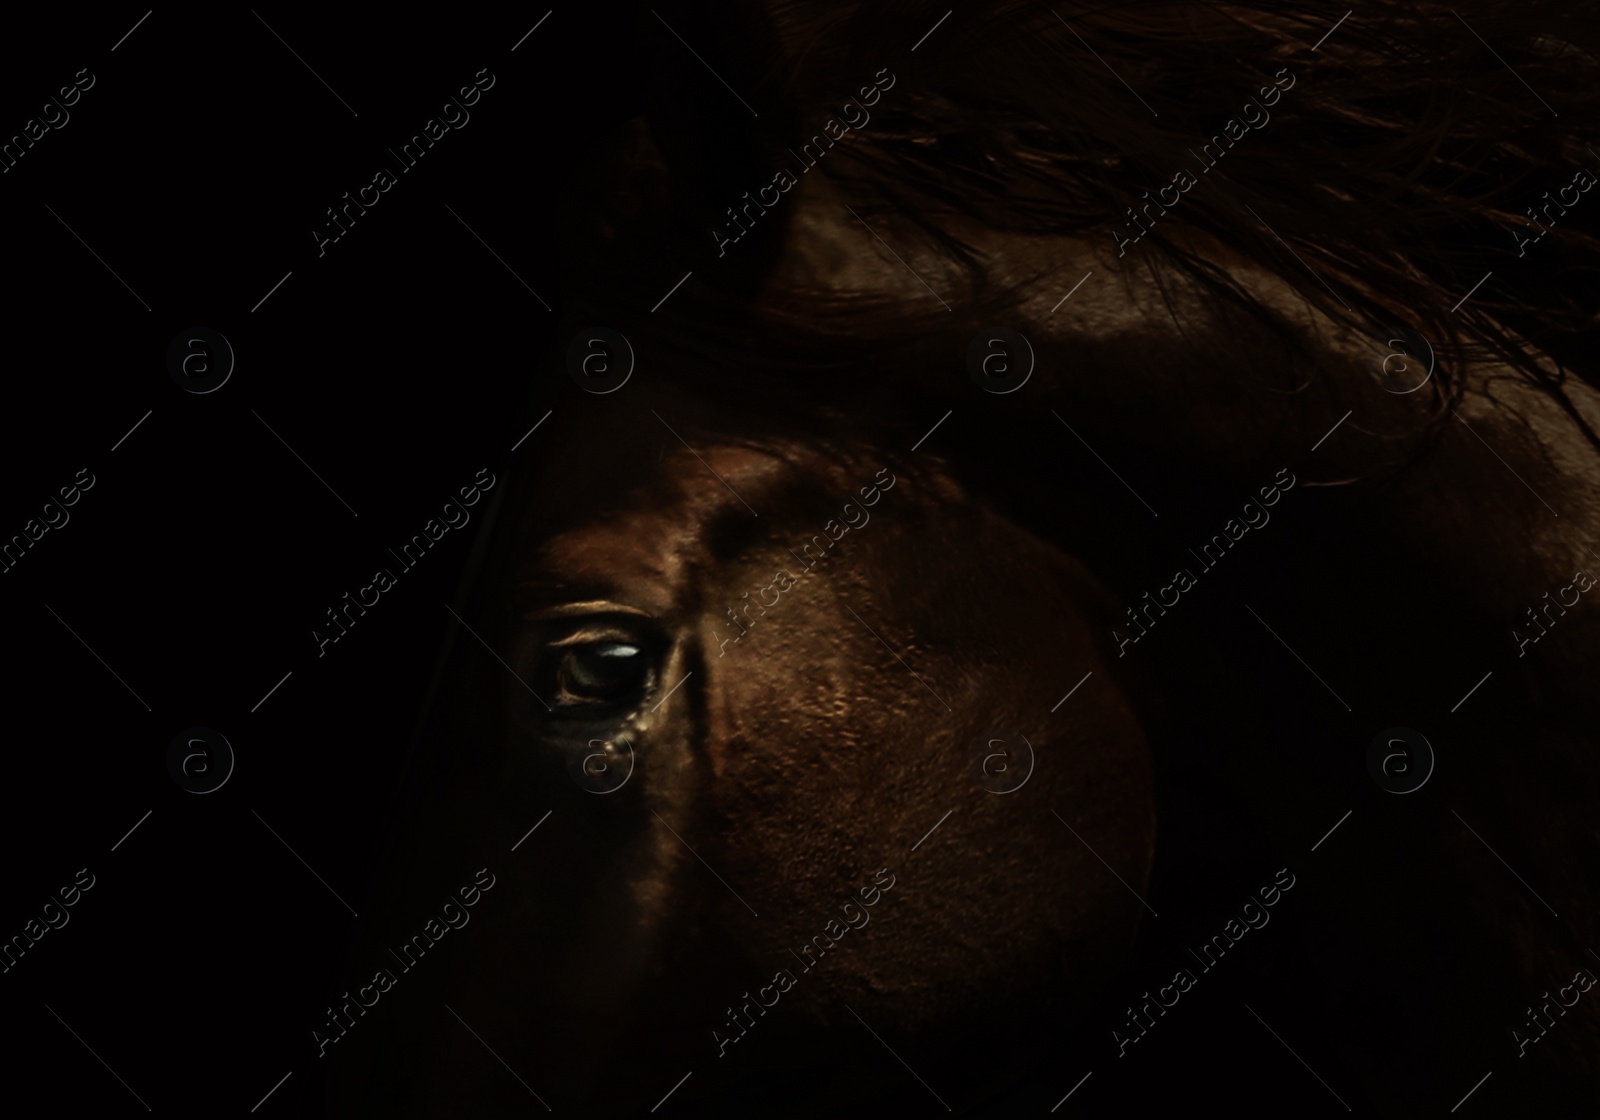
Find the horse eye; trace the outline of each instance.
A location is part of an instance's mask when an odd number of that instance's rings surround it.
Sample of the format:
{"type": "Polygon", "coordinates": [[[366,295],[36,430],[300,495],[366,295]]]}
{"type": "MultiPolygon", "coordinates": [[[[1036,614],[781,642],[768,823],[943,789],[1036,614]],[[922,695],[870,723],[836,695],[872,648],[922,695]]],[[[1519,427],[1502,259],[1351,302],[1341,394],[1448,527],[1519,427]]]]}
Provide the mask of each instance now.
{"type": "Polygon", "coordinates": [[[572,703],[617,704],[642,693],[648,683],[649,673],[648,659],[640,646],[622,642],[608,641],[584,643],[572,646],[563,651],[557,666],[556,677],[562,699],[572,703]]]}

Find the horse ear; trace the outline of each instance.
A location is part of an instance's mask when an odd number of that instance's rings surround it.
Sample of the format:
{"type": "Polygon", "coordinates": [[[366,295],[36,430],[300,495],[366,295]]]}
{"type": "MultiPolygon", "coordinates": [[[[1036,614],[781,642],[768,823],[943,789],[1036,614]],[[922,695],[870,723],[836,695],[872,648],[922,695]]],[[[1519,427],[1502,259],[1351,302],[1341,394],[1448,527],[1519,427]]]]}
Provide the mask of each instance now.
{"type": "Polygon", "coordinates": [[[572,258],[598,252],[607,256],[619,246],[635,241],[667,216],[671,203],[671,175],[664,156],[651,133],[647,119],[642,114],[625,122],[604,139],[590,159],[578,161],[579,170],[568,183],[568,213],[573,220],[562,224],[563,248],[572,258]]]}
{"type": "Polygon", "coordinates": [[[620,278],[637,277],[643,262],[719,260],[708,280],[734,291],[747,291],[749,284],[770,268],[781,243],[786,216],[769,217],[751,195],[772,181],[774,172],[749,133],[729,147],[741,149],[711,166],[693,143],[686,143],[676,108],[661,108],[623,123],[594,150],[567,185],[566,212],[571,218],[561,226],[561,248],[571,266],[610,287],[620,278]]]}

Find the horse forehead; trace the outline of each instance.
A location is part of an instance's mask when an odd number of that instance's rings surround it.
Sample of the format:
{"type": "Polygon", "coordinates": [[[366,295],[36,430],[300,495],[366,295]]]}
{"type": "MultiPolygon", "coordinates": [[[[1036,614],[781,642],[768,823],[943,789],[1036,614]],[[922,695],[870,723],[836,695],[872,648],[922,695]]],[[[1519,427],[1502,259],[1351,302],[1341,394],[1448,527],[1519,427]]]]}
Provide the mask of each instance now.
{"type": "Polygon", "coordinates": [[[592,512],[577,525],[563,529],[541,545],[539,565],[554,572],[600,576],[616,582],[623,590],[633,589],[647,601],[639,606],[669,608],[693,570],[706,559],[707,531],[717,520],[727,515],[761,516],[746,500],[770,488],[785,476],[807,472],[807,466],[772,450],[738,445],[710,443],[664,455],[659,463],[643,461],[628,475],[610,480],[593,494],[592,512]]]}

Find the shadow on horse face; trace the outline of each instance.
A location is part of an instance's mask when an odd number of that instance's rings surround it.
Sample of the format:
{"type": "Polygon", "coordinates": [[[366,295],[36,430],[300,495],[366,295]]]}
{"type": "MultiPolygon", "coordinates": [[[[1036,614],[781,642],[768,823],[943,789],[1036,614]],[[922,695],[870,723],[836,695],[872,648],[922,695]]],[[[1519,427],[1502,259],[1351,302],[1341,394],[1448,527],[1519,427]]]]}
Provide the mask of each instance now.
{"type": "MultiPolygon", "coordinates": [[[[1031,1014],[1060,1014],[1087,1001],[1131,949],[1154,845],[1153,777],[1145,737],[1108,665],[1108,599],[1078,562],[969,498],[930,455],[900,459],[870,445],[740,437],[708,407],[639,393],[634,399],[563,409],[501,518],[501,558],[475,629],[496,652],[474,642],[463,663],[455,733],[424,767],[431,792],[395,878],[397,895],[445,884],[446,867],[488,865],[502,882],[461,947],[424,981],[550,1103],[639,1112],[694,1068],[685,1097],[756,1079],[786,1086],[771,1107],[797,1099],[784,1074],[842,1078],[870,1097],[879,1081],[903,1092],[904,1071],[862,1027],[867,1024],[955,1104],[1021,1054],[1031,1014]]],[[[420,998],[375,1065],[403,1070],[395,1088],[423,1115],[452,1104],[526,1109],[528,1096],[434,1000],[420,998]]]]}

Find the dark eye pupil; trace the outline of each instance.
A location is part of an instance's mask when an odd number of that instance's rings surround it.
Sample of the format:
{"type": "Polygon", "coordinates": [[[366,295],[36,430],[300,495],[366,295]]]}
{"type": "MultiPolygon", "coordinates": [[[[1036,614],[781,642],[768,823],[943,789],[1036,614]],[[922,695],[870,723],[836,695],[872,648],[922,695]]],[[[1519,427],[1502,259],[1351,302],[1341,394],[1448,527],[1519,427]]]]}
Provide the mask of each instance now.
{"type": "Polygon", "coordinates": [[[623,643],[608,642],[578,646],[566,652],[559,666],[560,684],[566,693],[580,699],[603,701],[619,700],[640,689],[644,684],[645,660],[639,647],[623,643]]]}

